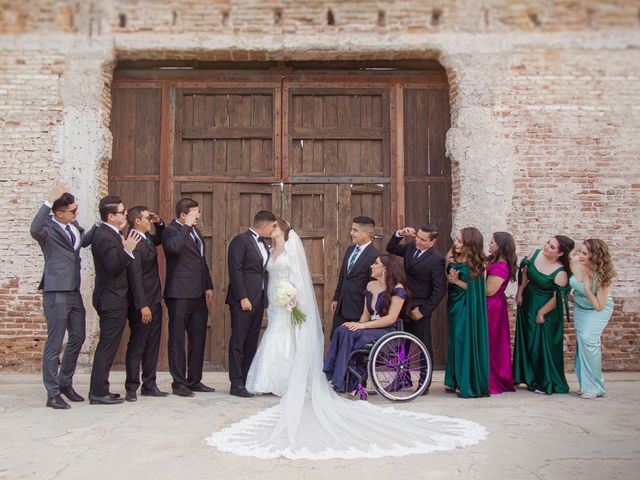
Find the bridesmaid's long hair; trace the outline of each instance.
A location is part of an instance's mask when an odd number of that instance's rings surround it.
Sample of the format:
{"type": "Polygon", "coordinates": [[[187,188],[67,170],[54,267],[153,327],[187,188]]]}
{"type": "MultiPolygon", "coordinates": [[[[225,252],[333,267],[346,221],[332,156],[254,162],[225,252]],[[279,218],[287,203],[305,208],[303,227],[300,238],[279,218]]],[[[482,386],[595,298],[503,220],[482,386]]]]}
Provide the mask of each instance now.
{"type": "Polygon", "coordinates": [[[491,263],[498,261],[502,258],[508,265],[510,276],[510,281],[516,281],[517,265],[517,259],[515,242],[511,234],[507,232],[498,231],[493,233],[493,237],[494,241],[498,247],[497,251],[493,254],[490,255],[488,261],[491,263]]]}
{"type": "Polygon", "coordinates": [[[554,237],[558,242],[558,252],[564,253],[558,259],[562,264],[566,271],[569,277],[571,275],[570,260],[570,252],[574,249],[575,243],[572,239],[566,236],[560,235],[555,235],[554,237]]]}
{"type": "MultiPolygon", "coordinates": [[[[463,245],[459,256],[464,257],[465,263],[469,266],[470,276],[472,279],[476,279],[484,275],[486,262],[486,258],[483,251],[484,247],[482,234],[476,227],[465,227],[460,230],[463,245]]],[[[454,252],[454,260],[460,264],[460,260],[454,252]]]]}
{"type": "Polygon", "coordinates": [[[597,239],[589,239],[584,241],[585,246],[591,255],[589,264],[589,268],[597,275],[597,285],[601,288],[606,288],[610,286],[616,274],[610,255],[608,247],[604,241],[597,239]]]}
{"type": "MultiPolygon", "coordinates": [[[[381,262],[385,268],[385,288],[386,294],[382,305],[379,314],[381,316],[387,315],[394,289],[396,285],[401,284],[409,296],[409,291],[407,286],[405,273],[401,262],[397,256],[387,254],[383,254],[379,256],[381,262]]],[[[401,310],[400,317],[404,316],[408,302],[407,303],[406,299],[401,310]]]]}

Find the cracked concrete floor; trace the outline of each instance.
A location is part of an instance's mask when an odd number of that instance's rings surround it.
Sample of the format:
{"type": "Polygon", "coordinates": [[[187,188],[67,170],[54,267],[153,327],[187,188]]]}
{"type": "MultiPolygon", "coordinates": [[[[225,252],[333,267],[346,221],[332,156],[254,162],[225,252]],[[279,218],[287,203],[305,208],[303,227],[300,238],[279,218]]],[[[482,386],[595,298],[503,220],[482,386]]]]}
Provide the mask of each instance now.
{"type": "MultiPolygon", "coordinates": [[[[245,479],[351,479],[359,477],[423,479],[623,479],[640,479],[640,417],[638,413],[640,390],[640,373],[606,373],[608,397],[585,401],[573,395],[544,396],[521,390],[484,399],[459,399],[443,392],[441,372],[436,372],[430,395],[401,406],[407,409],[471,419],[487,427],[490,433],[488,439],[472,447],[433,454],[371,460],[330,460],[316,461],[262,460],[230,455],[206,446],[204,440],[213,431],[276,403],[277,399],[271,396],[243,399],[228,396],[227,374],[207,372],[203,381],[219,390],[212,394],[200,394],[188,399],[172,396],[161,398],[139,397],[138,402],[112,406],[90,406],[87,401],[66,411],[55,411],[45,407],[45,394],[39,375],[1,373],[0,381],[0,479],[110,479],[123,478],[146,479],[245,479]]],[[[87,394],[89,378],[88,374],[77,374],[74,387],[83,395],[87,394]]],[[[123,393],[124,372],[112,372],[112,391],[123,393]]],[[[169,375],[162,372],[158,381],[162,389],[169,391],[169,375]]],[[[577,390],[576,378],[570,373],[569,380],[572,390],[577,390]]],[[[382,398],[372,397],[372,403],[388,405],[382,398]]]]}

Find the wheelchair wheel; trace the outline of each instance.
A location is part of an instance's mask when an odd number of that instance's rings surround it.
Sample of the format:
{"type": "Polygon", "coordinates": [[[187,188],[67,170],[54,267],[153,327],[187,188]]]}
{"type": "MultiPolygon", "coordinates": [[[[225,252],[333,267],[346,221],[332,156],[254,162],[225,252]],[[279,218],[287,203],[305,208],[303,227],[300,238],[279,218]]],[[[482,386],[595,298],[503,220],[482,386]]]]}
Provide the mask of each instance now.
{"type": "Polygon", "coordinates": [[[416,336],[403,332],[391,332],[380,338],[373,347],[369,355],[368,364],[368,375],[377,393],[392,401],[409,401],[421,395],[426,389],[430,382],[432,373],[432,361],[424,345],[416,336]]]}

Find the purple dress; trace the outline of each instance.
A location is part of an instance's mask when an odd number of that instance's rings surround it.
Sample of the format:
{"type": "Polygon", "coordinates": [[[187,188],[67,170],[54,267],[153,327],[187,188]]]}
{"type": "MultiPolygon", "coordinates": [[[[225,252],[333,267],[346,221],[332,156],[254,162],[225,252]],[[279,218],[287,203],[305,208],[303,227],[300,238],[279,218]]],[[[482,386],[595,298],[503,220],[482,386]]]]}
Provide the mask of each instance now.
{"type": "Polygon", "coordinates": [[[506,298],[504,293],[508,285],[510,276],[509,267],[506,262],[498,261],[489,265],[487,269],[487,276],[492,275],[502,278],[503,283],[495,294],[487,297],[487,307],[489,342],[489,360],[490,366],[489,377],[490,394],[497,394],[507,391],[514,391],[512,366],[511,365],[509,319],[506,298]]]}
{"type": "MultiPolygon", "coordinates": [[[[335,391],[340,392],[353,391],[356,387],[356,381],[353,377],[351,384],[347,384],[347,373],[350,355],[352,351],[360,348],[369,343],[374,342],[389,332],[397,330],[398,326],[398,320],[395,323],[384,328],[366,329],[351,331],[342,325],[335,332],[330,344],[324,363],[323,371],[332,382],[335,391]]],[[[377,314],[380,310],[383,301],[386,296],[386,291],[382,291],[378,295],[375,307],[372,305],[373,295],[368,289],[364,291],[366,304],[370,315],[377,314]]],[[[392,296],[398,296],[406,300],[408,294],[404,288],[395,288],[392,292],[392,296]]]]}

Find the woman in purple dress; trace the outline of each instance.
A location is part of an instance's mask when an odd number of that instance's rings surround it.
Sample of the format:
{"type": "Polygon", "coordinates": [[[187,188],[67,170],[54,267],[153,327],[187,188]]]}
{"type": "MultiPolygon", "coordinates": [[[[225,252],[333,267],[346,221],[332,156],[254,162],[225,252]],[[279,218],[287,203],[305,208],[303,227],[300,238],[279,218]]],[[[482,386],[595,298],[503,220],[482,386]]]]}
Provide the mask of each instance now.
{"type": "Polygon", "coordinates": [[[356,380],[351,378],[351,383],[347,383],[347,374],[349,359],[351,352],[379,339],[387,333],[397,330],[398,319],[404,316],[405,310],[405,301],[408,297],[403,267],[398,257],[392,255],[384,254],[379,256],[371,266],[371,276],[373,280],[368,283],[364,292],[365,300],[364,308],[359,322],[346,322],[337,329],[331,341],[324,364],[323,370],[337,392],[350,392],[356,388],[356,380]]]}
{"type": "Polygon", "coordinates": [[[487,276],[486,285],[489,344],[489,385],[491,394],[497,394],[507,391],[515,391],[511,364],[509,320],[505,291],[510,281],[514,281],[517,269],[517,261],[514,238],[507,232],[496,232],[492,235],[489,247],[489,264],[486,271],[487,276]]]}

